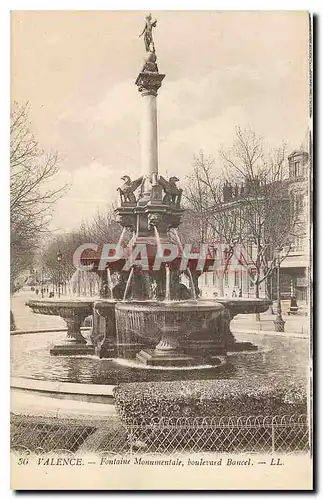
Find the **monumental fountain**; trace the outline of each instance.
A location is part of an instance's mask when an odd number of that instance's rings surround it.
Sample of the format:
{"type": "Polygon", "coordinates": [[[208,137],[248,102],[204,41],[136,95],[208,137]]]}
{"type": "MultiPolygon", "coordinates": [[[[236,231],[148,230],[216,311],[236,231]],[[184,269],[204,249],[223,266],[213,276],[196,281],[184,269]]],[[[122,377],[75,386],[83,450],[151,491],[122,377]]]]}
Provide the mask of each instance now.
{"type": "Polygon", "coordinates": [[[186,256],[177,231],[184,211],[181,205],[182,191],[177,185],[179,179],[173,176],[167,180],[158,173],[157,94],[166,75],[159,72],[152,31],[157,22],[148,14],[143,32],[146,52],[143,66],[135,82],[141,96],[142,112],[141,141],[141,176],[133,181],[129,175],[122,176],[123,185],[119,188],[120,204],[115,211],[117,219],[123,228],[117,247],[122,249],[122,256],[113,259],[108,258],[102,268],[102,255],[99,250],[96,255],[83,252],[80,261],[83,266],[87,265],[101,277],[101,298],[97,300],[87,297],[83,299],[49,299],[31,300],[26,304],[36,313],[62,316],[68,326],[67,343],[55,346],[51,351],[52,355],[94,354],[100,357],[114,358],[117,363],[126,360],[138,368],[178,369],[183,367],[198,368],[202,366],[215,367],[223,365],[228,350],[254,348],[248,343],[238,343],[230,331],[230,322],[236,314],[264,312],[272,302],[264,299],[226,299],[202,300],[198,298],[198,278],[214,261],[209,255],[205,257],[203,267],[199,265],[199,254],[186,256]],[[89,315],[93,315],[93,329],[89,339],[85,340],[80,329],[83,319],[89,315]],[[172,259],[164,249],[176,246],[176,254],[172,259]],[[131,233],[131,240],[124,248],[122,244],[126,232],[131,233]],[[140,253],[144,253],[144,265],[137,260],[140,253]],[[181,264],[186,257],[185,269],[181,264]],[[183,283],[183,275],[189,285],[183,283]]]}

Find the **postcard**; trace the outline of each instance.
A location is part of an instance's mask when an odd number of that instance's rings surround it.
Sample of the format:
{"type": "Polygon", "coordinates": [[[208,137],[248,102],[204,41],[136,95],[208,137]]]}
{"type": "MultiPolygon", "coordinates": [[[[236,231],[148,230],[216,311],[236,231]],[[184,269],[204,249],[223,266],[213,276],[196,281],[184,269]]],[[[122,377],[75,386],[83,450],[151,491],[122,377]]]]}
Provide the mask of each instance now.
{"type": "Polygon", "coordinates": [[[11,12],[11,118],[10,122],[11,312],[11,489],[17,490],[313,490],[312,389],[312,15],[304,11],[15,11],[11,12]]]}

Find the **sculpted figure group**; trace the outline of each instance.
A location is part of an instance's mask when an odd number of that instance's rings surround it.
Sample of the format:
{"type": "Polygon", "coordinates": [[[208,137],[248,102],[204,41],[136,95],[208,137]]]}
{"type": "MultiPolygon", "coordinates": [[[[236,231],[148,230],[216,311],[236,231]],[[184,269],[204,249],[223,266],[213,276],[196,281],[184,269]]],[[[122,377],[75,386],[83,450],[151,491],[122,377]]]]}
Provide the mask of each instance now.
{"type": "MultiPolygon", "coordinates": [[[[174,176],[170,177],[168,181],[163,177],[161,175],[156,182],[163,188],[164,194],[163,200],[163,204],[175,204],[176,206],[180,206],[181,199],[182,195],[182,189],[178,188],[175,184],[180,180],[174,176]]],[[[128,203],[135,204],[137,201],[136,197],[134,193],[138,188],[142,186],[144,178],[142,176],[132,181],[129,175],[125,175],[120,178],[124,181],[123,185],[117,189],[120,194],[121,206],[128,203]]]]}

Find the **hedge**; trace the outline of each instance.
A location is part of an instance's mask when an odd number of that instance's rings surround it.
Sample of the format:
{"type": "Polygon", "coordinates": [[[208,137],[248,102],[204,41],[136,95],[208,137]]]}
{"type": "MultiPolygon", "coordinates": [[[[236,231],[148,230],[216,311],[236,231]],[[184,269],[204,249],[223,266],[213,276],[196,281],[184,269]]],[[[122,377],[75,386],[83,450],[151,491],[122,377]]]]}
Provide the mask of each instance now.
{"type": "Polygon", "coordinates": [[[266,378],[255,378],[251,380],[230,379],[159,382],[147,382],[122,384],[113,389],[118,413],[123,421],[128,422],[135,420],[148,421],[153,418],[205,417],[250,416],[266,416],[300,414],[306,413],[307,409],[305,388],[294,384],[285,384],[266,378]]]}

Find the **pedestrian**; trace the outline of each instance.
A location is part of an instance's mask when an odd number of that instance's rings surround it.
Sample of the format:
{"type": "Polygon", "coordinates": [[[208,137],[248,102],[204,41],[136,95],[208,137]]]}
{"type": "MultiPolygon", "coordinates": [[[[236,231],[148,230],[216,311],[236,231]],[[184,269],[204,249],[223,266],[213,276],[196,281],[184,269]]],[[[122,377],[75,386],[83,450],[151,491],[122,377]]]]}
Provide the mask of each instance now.
{"type": "Polygon", "coordinates": [[[14,312],[10,311],[10,331],[14,331],[16,330],[16,326],[13,313],[14,312]]]}

